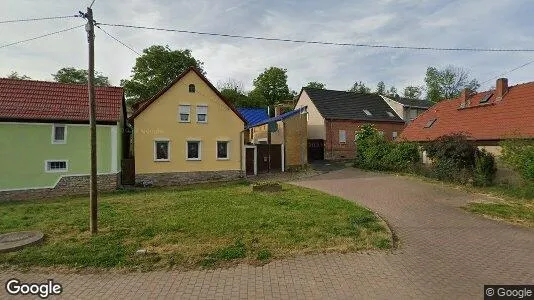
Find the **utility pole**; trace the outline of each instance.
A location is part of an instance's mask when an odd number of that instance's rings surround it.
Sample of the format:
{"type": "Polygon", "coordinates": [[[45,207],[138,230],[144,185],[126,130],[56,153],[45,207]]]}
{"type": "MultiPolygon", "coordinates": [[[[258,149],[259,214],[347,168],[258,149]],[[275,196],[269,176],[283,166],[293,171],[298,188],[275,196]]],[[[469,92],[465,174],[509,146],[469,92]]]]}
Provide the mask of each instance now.
{"type": "Polygon", "coordinates": [[[87,11],[84,15],[87,20],[86,29],[88,40],[89,51],[88,72],[88,94],[90,110],[90,166],[91,170],[90,175],[90,230],[91,234],[96,234],[98,230],[97,221],[97,214],[98,210],[97,201],[97,155],[96,151],[97,147],[96,142],[96,102],[95,98],[94,75],[94,24],[93,13],[91,7],[87,7],[87,11]]]}

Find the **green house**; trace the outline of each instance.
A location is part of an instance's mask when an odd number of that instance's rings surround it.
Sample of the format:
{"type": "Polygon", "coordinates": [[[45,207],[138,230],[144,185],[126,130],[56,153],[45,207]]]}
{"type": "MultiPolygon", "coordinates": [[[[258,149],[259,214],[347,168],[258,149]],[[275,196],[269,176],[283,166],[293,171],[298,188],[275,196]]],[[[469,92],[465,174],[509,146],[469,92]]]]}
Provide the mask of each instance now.
{"type": "MultiPolygon", "coordinates": [[[[12,79],[0,79],[0,201],[4,200],[52,197],[63,195],[89,193],[90,154],[89,111],[87,85],[12,79]]],[[[126,130],[124,93],[122,88],[114,87],[96,87],[97,113],[97,140],[98,182],[100,191],[116,189],[120,183],[121,161],[128,153],[128,135],[126,130]]]]}

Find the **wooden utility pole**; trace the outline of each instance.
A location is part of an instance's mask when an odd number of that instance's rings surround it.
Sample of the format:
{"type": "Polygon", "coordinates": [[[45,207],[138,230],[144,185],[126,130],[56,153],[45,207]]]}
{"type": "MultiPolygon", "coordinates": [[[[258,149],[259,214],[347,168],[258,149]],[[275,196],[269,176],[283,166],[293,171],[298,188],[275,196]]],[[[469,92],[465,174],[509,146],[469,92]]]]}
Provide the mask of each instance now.
{"type": "Polygon", "coordinates": [[[92,9],[88,6],[85,16],[87,20],[86,29],[88,37],[89,54],[88,71],[88,94],[90,110],[90,153],[90,166],[91,170],[90,175],[90,230],[91,234],[96,234],[98,230],[97,221],[97,214],[98,210],[97,201],[97,155],[96,148],[97,150],[96,139],[96,102],[95,98],[94,75],[94,22],[92,9]]]}

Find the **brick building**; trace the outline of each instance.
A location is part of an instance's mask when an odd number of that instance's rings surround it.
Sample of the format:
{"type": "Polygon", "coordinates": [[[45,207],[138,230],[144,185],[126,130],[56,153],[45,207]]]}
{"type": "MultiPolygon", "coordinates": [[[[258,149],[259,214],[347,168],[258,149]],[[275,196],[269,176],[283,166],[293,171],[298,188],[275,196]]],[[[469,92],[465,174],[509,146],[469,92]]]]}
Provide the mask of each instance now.
{"type": "Polygon", "coordinates": [[[297,101],[296,108],[308,106],[308,160],[337,159],[351,159],[355,157],[356,146],[355,141],[355,134],[363,124],[372,124],[390,140],[394,139],[401,133],[405,126],[405,122],[386,102],[383,98],[376,94],[363,94],[351,92],[308,88],[302,89],[297,101]]]}

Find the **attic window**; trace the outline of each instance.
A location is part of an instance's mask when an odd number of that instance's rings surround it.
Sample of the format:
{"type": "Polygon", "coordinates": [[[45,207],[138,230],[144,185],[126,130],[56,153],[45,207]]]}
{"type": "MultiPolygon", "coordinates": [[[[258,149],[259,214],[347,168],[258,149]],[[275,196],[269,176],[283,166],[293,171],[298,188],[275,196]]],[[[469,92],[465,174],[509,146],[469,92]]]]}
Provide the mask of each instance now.
{"type": "Polygon", "coordinates": [[[363,112],[368,116],[372,116],[371,112],[369,111],[364,109],[363,112]]]}
{"type": "Polygon", "coordinates": [[[481,104],[486,103],[487,103],[493,94],[491,93],[485,96],[485,97],[481,99],[479,103],[481,104]]]}
{"type": "Polygon", "coordinates": [[[190,93],[194,93],[196,92],[196,88],[194,84],[190,84],[189,87],[189,91],[190,93]]]}
{"type": "Polygon", "coordinates": [[[388,115],[388,116],[393,118],[394,116],[390,111],[386,111],[386,112],[388,115]]]}
{"type": "Polygon", "coordinates": [[[433,126],[433,125],[437,120],[437,118],[435,118],[430,120],[426,123],[426,124],[424,128],[429,128],[433,126]]]}

